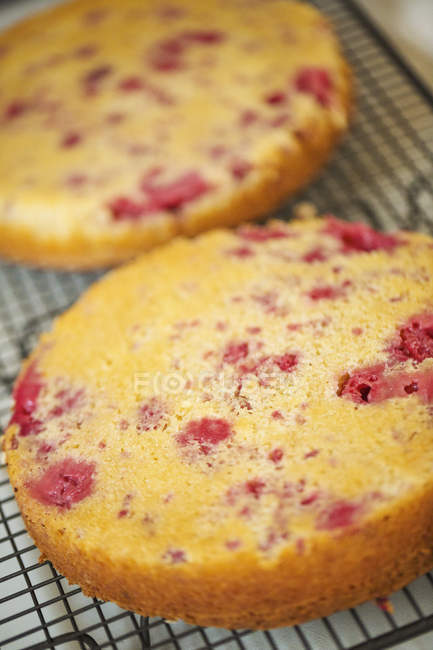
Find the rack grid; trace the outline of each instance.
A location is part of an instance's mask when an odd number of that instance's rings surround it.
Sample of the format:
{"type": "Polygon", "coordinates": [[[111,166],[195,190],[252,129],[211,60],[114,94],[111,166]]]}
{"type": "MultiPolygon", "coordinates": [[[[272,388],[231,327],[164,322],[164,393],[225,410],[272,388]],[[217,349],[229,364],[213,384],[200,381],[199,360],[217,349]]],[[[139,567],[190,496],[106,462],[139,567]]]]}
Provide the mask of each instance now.
{"type": "MultiPolygon", "coordinates": [[[[4,650],[40,650],[61,648],[65,650],[130,649],[203,650],[217,648],[224,650],[378,650],[397,646],[403,650],[427,650],[433,648],[433,574],[428,574],[390,597],[394,612],[384,611],[371,602],[351,610],[295,627],[262,632],[207,629],[157,618],[143,618],[109,603],[85,597],[78,587],[69,584],[48,562],[38,563],[38,553],[26,532],[8,481],[6,469],[3,463],[0,468],[0,643],[4,650]]],[[[324,11],[334,23],[357,79],[357,110],[351,132],[319,179],[295,199],[312,201],[319,209],[353,220],[362,219],[379,228],[403,227],[433,232],[433,97],[399,56],[354,0],[315,0],[314,4],[324,11]]],[[[8,419],[12,384],[22,360],[32,349],[40,332],[48,328],[53,318],[73,302],[99,274],[65,273],[32,270],[0,263],[0,424],[4,426],[8,419]]],[[[292,201],[278,211],[277,216],[287,219],[292,207],[292,201]]]]}

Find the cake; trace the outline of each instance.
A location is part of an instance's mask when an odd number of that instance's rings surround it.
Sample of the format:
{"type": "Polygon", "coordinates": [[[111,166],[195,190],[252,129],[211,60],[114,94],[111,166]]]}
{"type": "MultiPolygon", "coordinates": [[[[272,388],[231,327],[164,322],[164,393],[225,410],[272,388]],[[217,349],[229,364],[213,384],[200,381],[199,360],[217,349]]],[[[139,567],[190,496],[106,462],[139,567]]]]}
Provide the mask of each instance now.
{"type": "Polygon", "coordinates": [[[328,21],[313,7],[298,2],[242,0],[76,0],[28,18],[0,35],[0,254],[10,259],[35,265],[82,269],[113,265],[178,234],[192,235],[214,226],[236,224],[267,212],[310,179],[322,165],[347,126],[351,100],[350,74],[328,21]]]}
{"type": "Polygon", "coordinates": [[[433,566],[433,281],[433,240],[429,236],[410,232],[380,233],[365,224],[345,222],[330,216],[320,219],[269,222],[266,226],[242,225],[237,231],[213,230],[194,239],[178,238],[99,280],[47,332],[23,367],[14,389],[14,408],[4,443],[10,477],[26,525],[42,554],[73,583],[78,583],[86,594],[113,601],[140,614],[228,628],[270,628],[319,617],[396,590],[433,566]]]}

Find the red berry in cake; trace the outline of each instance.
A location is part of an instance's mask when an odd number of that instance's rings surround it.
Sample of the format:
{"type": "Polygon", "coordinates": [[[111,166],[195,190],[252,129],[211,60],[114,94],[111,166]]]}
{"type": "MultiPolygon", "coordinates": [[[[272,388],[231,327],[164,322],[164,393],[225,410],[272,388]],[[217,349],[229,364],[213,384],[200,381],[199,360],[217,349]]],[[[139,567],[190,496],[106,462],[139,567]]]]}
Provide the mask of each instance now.
{"type": "Polygon", "coordinates": [[[204,455],[208,455],[221,443],[232,437],[233,433],[230,424],[226,421],[220,418],[214,418],[206,417],[199,420],[190,421],[182,432],[176,436],[177,443],[182,447],[192,446],[197,447],[200,453],[204,455]]]}
{"type": "Polygon", "coordinates": [[[95,469],[95,464],[71,458],[66,458],[48,467],[38,479],[32,479],[29,483],[29,487],[32,497],[39,501],[43,504],[56,506],[60,508],[69,510],[73,504],[80,502],[91,494],[93,486],[95,469]]]}

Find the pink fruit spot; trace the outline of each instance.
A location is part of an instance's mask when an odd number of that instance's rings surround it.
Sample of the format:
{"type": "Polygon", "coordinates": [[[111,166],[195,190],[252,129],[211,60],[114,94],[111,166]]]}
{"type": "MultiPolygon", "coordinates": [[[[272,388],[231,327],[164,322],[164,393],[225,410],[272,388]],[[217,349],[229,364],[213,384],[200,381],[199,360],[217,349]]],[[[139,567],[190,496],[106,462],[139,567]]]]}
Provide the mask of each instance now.
{"type": "Polygon", "coordinates": [[[312,289],[308,294],[312,301],[316,301],[324,299],[335,299],[344,295],[343,289],[339,287],[329,286],[320,286],[312,289]]]}
{"type": "Polygon", "coordinates": [[[355,327],[351,329],[354,336],[359,336],[363,333],[363,329],[360,327],[355,327]]]}
{"type": "Polygon", "coordinates": [[[266,95],[264,99],[266,103],[273,106],[278,105],[279,105],[285,102],[286,98],[286,94],[284,92],[280,91],[276,91],[266,95]]]}
{"type": "Polygon", "coordinates": [[[50,411],[48,415],[49,418],[55,418],[63,415],[82,405],[84,397],[84,390],[81,389],[74,391],[68,388],[57,392],[55,396],[57,403],[50,411]]]}
{"type": "Polygon", "coordinates": [[[34,413],[37,407],[37,401],[40,393],[43,387],[42,378],[36,367],[36,361],[33,361],[27,368],[24,374],[18,381],[14,388],[13,394],[14,402],[14,409],[9,425],[16,424],[20,427],[19,435],[24,437],[30,435],[40,433],[43,429],[43,421],[34,418],[34,413]]]}
{"type": "Polygon", "coordinates": [[[255,111],[248,109],[246,109],[241,113],[240,118],[240,125],[243,126],[248,126],[258,121],[259,117],[257,113],[255,111]]]}
{"type": "Polygon", "coordinates": [[[258,500],[262,495],[264,491],[266,484],[264,481],[258,478],[255,478],[250,480],[245,483],[245,490],[247,494],[251,494],[254,498],[258,500]]]}
{"type": "Polygon", "coordinates": [[[150,55],[149,62],[152,68],[160,72],[172,72],[180,70],[183,66],[183,62],[181,58],[185,49],[185,44],[181,38],[170,38],[157,43],[150,55]]]}
{"type": "Polygon", "coordinates": [[[429,314],[422,314],[422,315],[411,318],[407,324],[399,331],[399,340],[395,346],[391,351],[399,362],[411,359],[419,363],[429,358],[433,358],[433,315],[429,314]]]}
{"type": "Polygon", "coordinates": [[[283,415],[282,414],[279,410],[275,410],[272,414],[272,417],[275,419],[284,419],[283,415]]]}
{"type": "Polygon", "coordinates": [[[132,220],[136,220],[153,211],[150,209],[147,202],[143,201],[137,201],[124,196],[120,196],[112,200],[108,205],[112,217],[115,221],[132,220]]]}
{"type": "Polygon", "coordinates": [[[170,183],[155,185],[150,184],[146,187],[143,187],[149,198],[150,205],[154,210],[161,209],[173,210],[182,207],[184,204],[200,197],[210,189],[210,185],[201,176],[198,172],[189,172],[170,183]]]}
{"type": "Polygon", "coordinates": [[[300,500],[300,505],[302,506],[306,506],[311,505],[317,501],[319,497],[319,496],[318,492],[312,492],[311,494],[305,497],[300,500]]]}
{"type": "Polygon", "coordinates": [[[67,458],[52,465],[37,479],[32,480],[29,484],[30,493],[35,499],[44,504],[58,506],[59,508],[70,509],[71,505],[80,501],[91,494],[93,483],[93,477],[96,464],[83,461],[78,461],[72,458],[67,458]]]}
{"type": "Polygon", "coordinates": [[[72,174],[65,179],[65,182],[67,186],[73,188],[77,188],[81,187],[87,183],[89,179],[88,178],[85,174],[81,174],[77,173],[78,174],[72,174]]]}
{"type": "Polygon", "coordinates": [[[351,526],[355,523],[362,511],[362,507],[359,503],[355,503],[347,500],[342,499],[334,502],[319,512],[316,519],[316,529],[330,531],[351,526]]]}
{"type": "Polygon", "coordinates": [[[241,546],[241,544],[240,540],[236,539],[231,539],[233,540],[227,540],[225,543],[226,548],[231,551],[233,551],[237,549],[241,546]]]}
{"type": "Polygon", "coordinates": [[[284,454],[283,450],[279,448],[276,448],[270,452],[268,457],[272,462],[276,464],[280,463],[284,455],[284,454]]]}
{"type": "Polygon", "coordinates": [[[358,251],[370,252],[376,250],[384,250],[391,251],[401,243],[394,235],[382,233],[376,231],[368,225],[363,223],[351,223],[340,220],[333,217],[328,217],[323,232],[332,236],[342,243],[342,252],[347,253],[358,251]]]}
{"type": "Polygon", "coordinates": [[[304,455],[304,459],[307,459],[312,458],[318,455],[319,454],[319,450],[317,449],[312,449],[312,450],[308,452],[304,455]]]}
{"type": "Polygon", "coordinates": [[[233,433],[229,423],[223,419],[215,418],[205,418],[198,420],[194,420],[189,422],[183,432],[176,436],[176,440],[179,445],[183,447],[194,445],[198,446],[200,453],[207,456],[217,445],[231,437],[233,433]]]}
{"type": "Polygon", "coordinates": [[[329,106],[331,100],[333,88],[333,82],[327,69],[319,67],[307,67],[300,70],[297,75],[294,83],[297,90],[302,93],[306,93],[311,95],[315,98],[317,102],[323,106],[329,106]]]}
{"type": "Polygon", "coordinates": [[[303,255],[302,260],[307,263],[320,262],[326,261],[327,257],[324,251],[321,247],[316,247],[303,255]]]}
{"type": "Polygon", "coordinates": [[[97,50],[98,49],[96,45],[92,44],[87,44],[77,48],[74,53],[74,55],[78,58],[88,58],[96,54],[97,50]]]}
{"type": "Polygon", "coordinates": [[[378,383],[381,384],[385,367],[382,363],[378,365],[369,367],[357,371],[345,379],[343,384],[340,389],[339,393],[340,395],[357,403],[368,403],[377,400],[375,399],[378,383]]]}
{"type": "Polygon", "coordinates": [[[404,398],[415,393],[426,403],[431,403],[433,399],[433,370],[413,372],[390,372],[384,375],[385,365],[378,365],[356,371],[345,380],[338,394],[357,403],[378,403],[393,398],[404,398]]]}
{"type": "Polygon", "coordinates": [[[249,226],[245,226],[240,228],[237,232],[238,236],[249,241],[260,243],[268,241],[268,240],[285,238],[289,236],[288,233],[281,229],[275,227],[269,228],[271,227],[249,226]]]}
{"type": "Polygon", "coordinates": [[[82,138],[82,137],[79,133],[75,132],[70,132],[66,134],[65,135],[61,141],[61,146],[64,148],[70,148],[75,146],[81,142],[82,138]]]}
{"type": "Polygon", "coordinates": [[[281,127],[288,122],[289,118],[288,114],[284,113],[276,116],[269,120],[269,125],[272,127],[276,128],[281,127]]]}
{"type": "Polygon", "coordinates": [[[119,82],[118,86],[120,90],[127,92],[132,92],[137,91],[143,89],[143,82],[141,78],[136,76],[132,76],[124,79],[119,82]]]}
{"type": "Polygon", "coordinates": [[[292,372],[298,364],[298,356],[293,353],[287,353],[274,357],[274,363],[279,367],[281,371],[288,373],[292,372]]]}
{"type": "Polygon", "coordinates": [[[168,549],[163,556],[163,560],[171,564],[177,564],[186,562],[186,555],[184,551],[180,549],[168,549]]]}
{"type": "Polygon", "coordinates": [[[181,37],[187,41],[187,42],[204,44],[207,45],[212,45],[220,43],[225,39],[225,34],[222,32],[214,30],[191,30],[183,33],[181,37]]]}
{"type": "Polygon", "coordinates": [[[223,362],[231,364],[235,364],[242,359],[246,358],[248,354],[249,348],[248,342],[244,342],[238,343],[232,342],[227,345],[223,354],[223,362]]]}
{"type": "Polygon", "coordinates": [[[250,257],[255,255],[255,253],[249,247],[245,246],[241,246],[233,249],[230,249],[226,252],[229,254],[239,258],[245,258],[250,257]]]}
{"type": "Polygon", "coordinates": [[[83,83],[86,85],[94,85],[99,83],[108,77],[113,71],[112,66],[108,65],[103,65],[92,69],[85,74],[83,78],[83,83]]]}
{"type": "Polygon", "coordinates": [[[39,446],[37,450],[37,455],[40,459],[46,457],[51,451],[55,450],[56,447],[54,443],[42,442],[39,446]]]}
{"type": "Polygon", "coordinates": [[[7,120],[12,120],[21,116],[29,109],[29,105],[25,102],[20,100],[16,100],[7,106],[4,111],[4,118],[7,120]]]}
{"type": "Polygon", "coordinates": [[[230,166],[231,173],[234,178],[238,180],[242,180],[249,174],[253,167],[247,160],[237,159],[232,162],[230,166]]]}
{"type": "Polygon", "coordinates": [[[154,397],[150,401],[144,404],[139,408],[138,417],[137,430],[138,432],[154,430],[158,428],[165,413],[164,405],[154,397]]]}
{"type": "Polygon", "coordinates": [[[213,145],[209,150],[210,157],[213,159],[219,159],[223,157],[227,153],[227,149],[225,146],[221,145],[213,145]]]}

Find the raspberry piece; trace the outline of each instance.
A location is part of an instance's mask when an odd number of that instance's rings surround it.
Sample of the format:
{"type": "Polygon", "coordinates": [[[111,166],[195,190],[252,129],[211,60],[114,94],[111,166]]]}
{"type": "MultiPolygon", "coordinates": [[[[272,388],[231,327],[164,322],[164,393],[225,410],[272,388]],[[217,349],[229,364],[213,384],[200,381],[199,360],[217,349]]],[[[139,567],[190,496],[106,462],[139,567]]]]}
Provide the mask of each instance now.
{"type": "Polygon", "coordinates": [[[298,363],[298,356],[293,353],[285,353],[285,354],[274,357],[274,362],[282,371],[287,373],[292,372],[298,363]]]}
{"type": "Polygon", "coordinates": [[[145,215],[155,211],[155,209],[150,206],[148,202],[142,201],[136,201],[127,197],[119,197],[112,200],[108,205],[112,217],[115,221],[132,220],[136,220],[145,215]]]}
{"type": "Polygon", "coordinates": [[[369,403],[376,400],[378,384],[383,383],[384,364],[380,364],[362,369],[355,372],[350,376],[346,378],[339,392],[340,396],[344,397],[358,403],[369,403]]]}
{"type": "Polygon", "coordinates": [[[228,254],[235,256],[235,257],[244,258],[250,257],[255,255],[255,253],[249,248],[245,246],[241,246],[243,247],[240,247],[228,250],[228,254]]]}
{"type": "Polygon", "coordinates": [[[333,88],[333,82],[327,69],[319,67],[306,67],[299,71],[295,79],[295,88],[300,92],[312,95],[318,103],[325,107],[330,105],[333,88]]]}
{"type": "Polygon", "coordinates": [[[51,466],[37,479],[32,480],[28,486],[33,497],[41,503],[48,505],[54,505],[66,509],[70,509],[73,504],[82,500],[91,494],[93,483],[93,477],[96,464],[83,461],[78,461],[72,458],[67,458],[51,466]]]}
{"type": "Polygon", "coordinates": [[[391,251],[401,243],[394,235],[378,232],[365,223],[351,223],[340,220],[333,217],[328,217],[322,233],[330,235],[339,240],[342,244],[342,252],[347,253],[357,251],[370,252],[376,250],[382,250],[391,251]]]}
{"type": "Polygon", "coordinates": [[[34,434],[36,435],[42,431],[44,427],[43,422],[33,417],[33,415],[37,407],[37,401],[43,386],[41,376],[36,367],[36,361],[33,361],[27,368],[24,374],[15,386],[13,391],[14,405],[14,410],[9,425],[16,424],[20,427],[19,435],[23,437],[34,434]]]}
{"type": "Polygon", "coordinates": [[[161,72],[172,72],[180,69],[184,66],[181,57],[185,48],[185,43],[179,38],[171,38],[158,43],[151,53],[149,62],[152,68],[161,72]]]}
{"type": "Polygon", "coordinates": [[[170,183],[158,185],[149,185],[142,189],[147,193],[151,205],[156,209],[178,209],[184,204],[199,197],[210,189],[210,185],[196,172],[189,172],[170,183]]]}
{"type": "Polygon", "coordinates": [[[72,174],[65,179],[65,181],[66,185],[72,188],[78,188],[82,186],[87,183],[89,179],[88,179],[87,175],[78,173],[76,174],[72,174]]]}
{"type": "Polygon", "coordinates": [[[164,560],[172,564],[177,564],[186,562],[186,556],[184,551],[180,549],[168,549],[163,556],[164,560]]]}
{"type": "Polygon", "coordinates": [[[70,389],[64,389],[55,394],[55,398],[59,402],[49,411],[48,417],[52,418],[59,417],[73,410],[82,403],[84,396],[84,390],[82,389],[75,391],[75,392],[70,389]]]}
{"type": "Polygon", "coordinates": [[[264,481],[258,478],[255,478],[250,480],[245,483],[245,489],[247,494],[251,494],[254,498],[258,500],[260,498],[264,491],[266,484],[264,481]]]}
{"type": "Polygon", "coordinates": [[[279,239],[289,237],[288,233],[280,229],[276,228],[272,228],[256,226],[245,226],[240,228],[237,232],[238,236],[249,241],[260,243],[265,242],[272,239],[279,239]]]}
{"type": "Polygon", "coordinates": [[[248,126],[258,121],[259,117],[258,115],[255,111],[248,109],[246,109],[241,113],[240,118],[240,125],[243,126],[248,126]]]}
{"type": "Polygon", "coordinates": [[[70,148],[75,146],[81,142],[82,138],[82,137],[79,133],[75,132],[71,132],[66,134],[63,138],[61,142],[61,146],[64,148],[70,148]]]}
{"type": "Polygon", "coordinates": [[[433,358],[433,315],[425,314],[412,318],[400,331],[400,340],[396,347],[391,350],[399,361],[411,359],[419,363],[429,358],[433,358]]]}
{"type": "Polygon", "coordinates": [[[231,162],[230,169],[233,177],[238,180],[241,180],[247,176],[253,167],[247,160],[238,159],[231,162]]]}
{"type": "Polygon", "coordinates": [[[357,503],[342,499],[340,499],[331,504],[318,513],[316,520],[316,529],[330,531],[346,527],[353,525],[361,513],[362,511],[362,506],[357,503]]]}
{"type": "Polygon", "coordinates": [[[322,248],[318,247],[317,247],[304,254],[302,258],[303,261],[309,263],[326,261],[327,257],[325,253],[322,248]]]}
{"type": "Polygon", "coordinates": [[[215,30],[192,30],[184,32],[184,33],[180,36],[188,42],[197,43],[208,45],[212,45],[220,43],[225,39],[225,33],[215,30]]]}
{"type": "Polygon", "coordinates": [[[233,551],[240,547],[242,545],[241,544],[240,540],[234,539],[232,540],[227,540],[225,543],[226,548],[231,551],[233,551]]]}
{"type": "Polygon", "coordinates": [[[357,371],[347,378],[339,392],[340,395],[357,403],[378,403],[393,398],[404,398],[415,393],[426,403],[431,403],[433,399],[433,370],[422,372],[391,372],[384,376],[384,365],[379,365],[357,371]]]}
{"type": "Polygon", "coordinates": [[[273,463],[277,464],[281,461],[284,455],[284,454],[283,450],[279,448],[276,448],[270,452],[268,457],[273,463]]]}
{"type": "Polygon", "coordinates": [[[84,75],[83,80],[84,85],[95,85],[103,80],[113,72],[112,66],[108,65],[103,65],[89,71],[84,75]]]}
{"type": "Polygon", "coordinates": [[[309,292],[308,291],[308,296],[314,301],[325,299],[334,299],[340,297],[344,294],[343,290],[339,287],[327,286],[323,286],[314,288],[309,292]]]}
{"type": "Polygon", "coordinates": [[[227,345],[224,352],[223,357],[223,362],[231,364],[235,364],[242,359],[247,358],[249,351],[249,346],[247,342],[237,343],[232,342],[227,345]]]}
{"type": "Polygon", "coordinates": [[[264,99],[266,103],[273,106],[283,104],[286,99],[286,95],[284,92],[280,91],[276,91],[267,95],[264,99]]]}
{"type": "Polygon", "coordinates": [[[165,413],[164,405],[154,397],[147,403],[142,405],[139,410],[138,418],[137,431],[148,431],[157,429],[165,413]]]}
{"type": "Polygon", "coordinates": [[[37,450],[37,455],[39,459],[46,457],[49,453],[55,449],[55,445],[47,442],[42,442],[39,446],[37,450]]]}
{"type": "Polygon", "coordinates": [[[229,423],[223,419],[215,418],[205,418],[198,420],[194,420],[189,422],[184,431],[176,436],[177,443],[181,446],[189,446],[197,443],[200,451],[204,455],[211,453],[212,449],[223,441],[226,440],[232,436],[232,431],[229,423]]]}
{"type": "Polygon", "coordinates": [[[4,118],[7,120],[12,120],[24,114],[28,110],[29,106],[26,102],[20,100],[16,100],[7,106],[4,111],[4,118]]]}
{"type": "Polygon", "coordinates": [[[144,85],[142,80],[140,77],[132,76],[124,79],[119,82],[118,86],[120,90],[127,92],[132,92],[137,91],[143,89],[144,85]]]}

